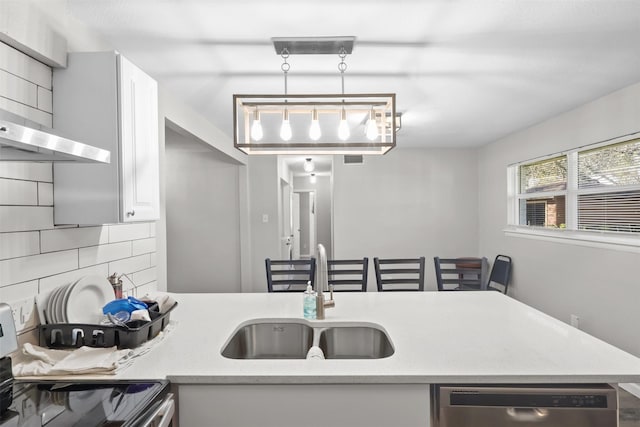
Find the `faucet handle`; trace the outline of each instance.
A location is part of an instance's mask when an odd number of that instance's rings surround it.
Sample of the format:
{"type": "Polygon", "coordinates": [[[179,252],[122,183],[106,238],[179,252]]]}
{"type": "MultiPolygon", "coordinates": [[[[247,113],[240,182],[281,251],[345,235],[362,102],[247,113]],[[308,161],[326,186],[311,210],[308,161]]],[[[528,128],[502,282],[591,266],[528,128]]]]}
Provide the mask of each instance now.
{"type": "Polygon", "coordinates": [[[329,285],[330,297],[329,301],[325,301],[324,304],[324,306],[328,308],[331,307],[335,307],[335,302],[333,298],[334,285],[329,285]]]}

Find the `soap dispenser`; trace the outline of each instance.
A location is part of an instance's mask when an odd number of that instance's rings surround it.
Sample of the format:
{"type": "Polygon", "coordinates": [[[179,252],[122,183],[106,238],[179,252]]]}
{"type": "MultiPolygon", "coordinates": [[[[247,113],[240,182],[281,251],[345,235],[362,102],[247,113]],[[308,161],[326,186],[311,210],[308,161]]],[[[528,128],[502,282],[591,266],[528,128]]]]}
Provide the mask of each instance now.
{"type": "Polygon", "coordinates": [[[313,289],[310,282],[308,282],[306,290],[303,294],[303,311],[305,319],[312,319],[310,320],[316,319],[316,293],[313,289]]]}

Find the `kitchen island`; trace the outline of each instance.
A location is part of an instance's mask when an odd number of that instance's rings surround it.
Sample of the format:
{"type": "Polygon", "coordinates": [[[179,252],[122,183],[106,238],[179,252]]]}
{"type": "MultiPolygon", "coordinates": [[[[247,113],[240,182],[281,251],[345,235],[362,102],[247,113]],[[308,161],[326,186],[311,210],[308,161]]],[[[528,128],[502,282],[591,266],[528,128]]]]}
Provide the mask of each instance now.
{"type": "Polygon", "coordinates": [[[429,385],[471,383],[601,383],[640,382],[640,359],[498,292],[399,292],[395,293],[337,293],[335,307],[326,311],[326,319],[309,322],[321,326],[377,324],[386,331],[394,347],[394,355],[383,359],[319,360],[242,360],[225,358],[220,353],[237,328],[254,320],[302,320],[302,294],[173,294],[179,304],[171,316],[178,324],[163,341],[117,377],[131,379],[168,378],[179,391],[181,426],[212,425],[306,425],[310,426],[363,425],[429,425],[429,385]],[[303,418],[310,410],[314,413],[312,419],[303,418]]]}

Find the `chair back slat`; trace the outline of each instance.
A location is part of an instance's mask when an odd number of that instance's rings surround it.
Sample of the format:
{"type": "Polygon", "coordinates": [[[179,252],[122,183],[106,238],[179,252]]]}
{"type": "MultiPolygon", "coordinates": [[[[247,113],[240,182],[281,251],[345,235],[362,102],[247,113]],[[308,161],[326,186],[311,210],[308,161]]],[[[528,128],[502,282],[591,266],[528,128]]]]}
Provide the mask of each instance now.
{"type": "Polygon", "coordinates": [[[272,260],[269,258],[265,259],[265,264],[267,280],[268,292],[299,292],[305,290],[309,281],[314,288],[315,277],[316,261],[313,257],[309,259],[293,260],[272,260]]]}
{"type": "Polygon", "coordinates": [[[366,257],[361,259],[327,260],[328,274],[328,283],[334,287],[334,291],[339,292],[357,291],[366,292],[368,277],[368,258],[366,257]]]}
{"type": "Polygon", "coordinates": [[[424,271],[425,257],[412,258],[381,259],[377,257],[374,259],[377,287],[379,292],[388,291],[424,291],[424,271]],[[387,268],[386,265],[391,265],[391,268],[387,268]]]}

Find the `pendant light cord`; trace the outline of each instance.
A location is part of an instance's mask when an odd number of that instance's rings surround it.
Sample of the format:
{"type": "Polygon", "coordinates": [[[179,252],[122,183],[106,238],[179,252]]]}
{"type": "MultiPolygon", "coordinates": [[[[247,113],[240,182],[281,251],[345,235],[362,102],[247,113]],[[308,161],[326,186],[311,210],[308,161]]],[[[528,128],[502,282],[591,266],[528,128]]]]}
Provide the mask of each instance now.
{"type": "Polygon", "coordinates": [[[288,92],[287,83],[287,74],[290,68],[290,64],[287,61],[288,57],[290,56],[289,52],[286,47],[281,51],[281,56],[283,60],[283,62],[281,66],[281,70],[283,71],[284,77],[284,93],[286,96],[288,92]]]}
{"type": "Polygon", "coordinates": [[[347,63],[343,60],[345,59],[347,54],[345,49],[342,47],[339,52],[339,57],[341,61],[339,62],[338,67],[339,70],[341,74],[342,95],[343,93],[343,96],[345,92],[344,87],[344,72],[345,72],[347,68],[347,63]]]}

